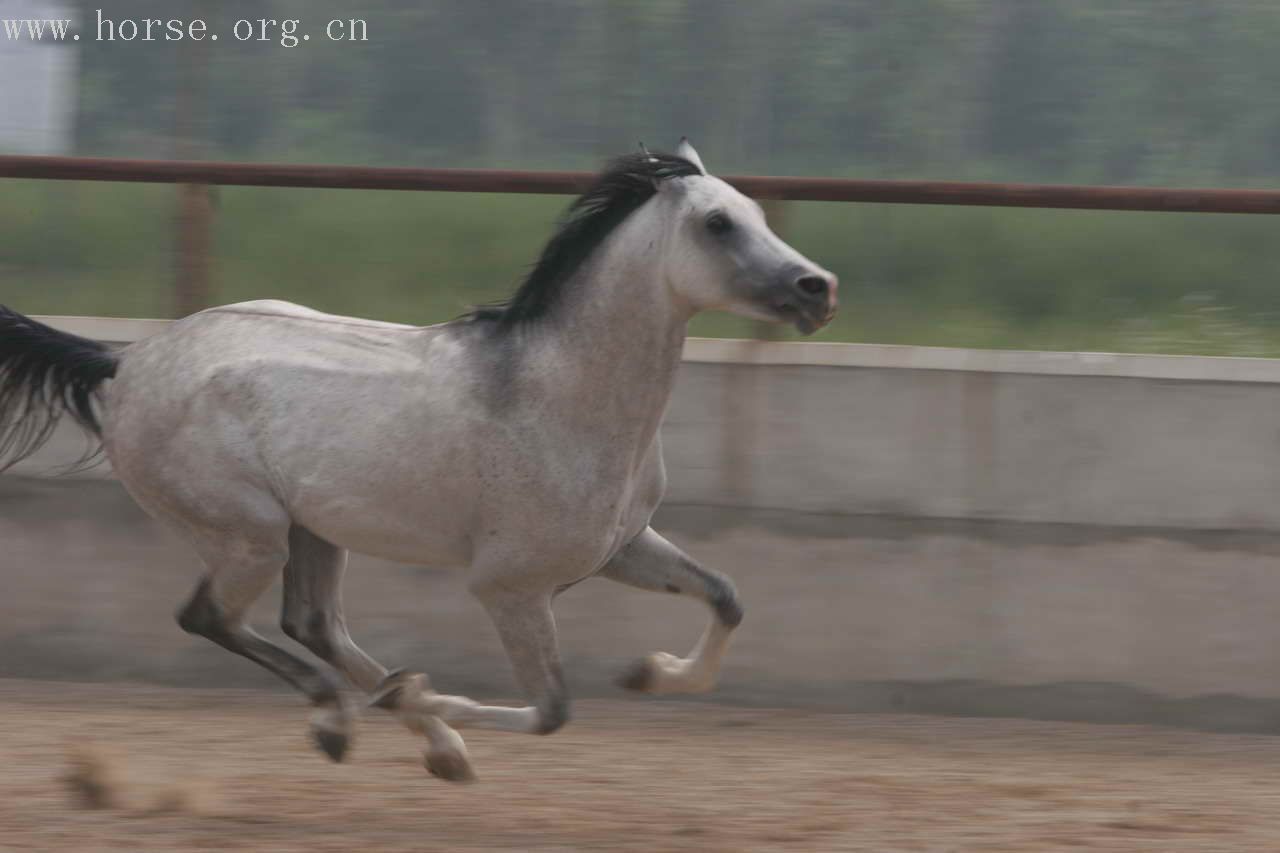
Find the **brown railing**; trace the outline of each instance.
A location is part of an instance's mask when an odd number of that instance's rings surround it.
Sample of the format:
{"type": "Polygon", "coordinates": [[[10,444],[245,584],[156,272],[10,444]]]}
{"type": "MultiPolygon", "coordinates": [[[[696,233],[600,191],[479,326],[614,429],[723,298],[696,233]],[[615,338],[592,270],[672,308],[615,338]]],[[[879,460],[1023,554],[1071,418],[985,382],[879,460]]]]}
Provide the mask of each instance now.
{"type": "MultiPolygon", "coordinates": [[[[167,161],[68,157],[0,155],[0,178],[82,181],[169,183],[179,185],[176,240],[176,269],[173,313],[180,317],[210,305],[214,295],[209,260],[213,208],[207,189],[211,185],[306,188],[497,193],[570,194],[581,192],[593,177],[589,172],[402,168],[320,165],[303,165],[177,160],[167,161]]],[[[776,230],[785,222],[781,201],[813,201],[1174,212],[1280,214],[1280,190],[1196,189],[922,181],[898,181],[729,175],[725,179],[744,192],[766,202],[776,230]]]]}
{"type": "MultiPolygon", "coordinates": [[[[580,192],[592,177],[588,172],[405,168],[24,156],[0,156],[0,178],[233,185],[275,187],[504,193],[569,194],[580,192]]],[[[724,178],[747,194],[760,198],[784,200],[1176,212],[1280,214],[1280,190],[1196,189],[922,181],[892,181],[795,177],[729,176],[724,178]]]]}

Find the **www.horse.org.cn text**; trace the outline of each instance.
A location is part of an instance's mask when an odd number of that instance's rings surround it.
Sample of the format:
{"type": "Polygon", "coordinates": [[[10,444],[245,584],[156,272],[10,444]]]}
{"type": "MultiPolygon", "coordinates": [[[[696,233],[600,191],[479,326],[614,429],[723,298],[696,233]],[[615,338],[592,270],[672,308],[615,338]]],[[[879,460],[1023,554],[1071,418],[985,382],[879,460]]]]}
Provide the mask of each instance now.
{"type": "MultiPolygon", "coordinates": [[[[78,32],[72,19],[0,19],[4,42],[49,42],[134,42],[231,41],[241,43],[263,43],[288,48],[298,47],[313,40],[313,34],[305,29],[303,20],[266,18],[240,19],[221,28],[204,19],[112,18],[96,8],[92,30],[78,32]]],[[[314,40],[336,42],[369,42],[367,20],[359,18],[334,18],[316,27],[314,40]]]]}

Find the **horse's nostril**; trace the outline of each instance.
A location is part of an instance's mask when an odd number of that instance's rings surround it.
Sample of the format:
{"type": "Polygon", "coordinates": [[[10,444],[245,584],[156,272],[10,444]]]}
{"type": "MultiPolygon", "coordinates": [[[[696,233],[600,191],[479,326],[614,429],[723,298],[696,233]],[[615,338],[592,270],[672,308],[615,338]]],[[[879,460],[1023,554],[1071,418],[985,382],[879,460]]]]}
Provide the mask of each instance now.
{"type": "Polygon", "coordinates": [[[800,278],[796,281],[796,286],[804,293],[810,296],[817,296],[825,294],[828,289],[828,283],[824,278],[812,275],[807,275],[800,278]]]}

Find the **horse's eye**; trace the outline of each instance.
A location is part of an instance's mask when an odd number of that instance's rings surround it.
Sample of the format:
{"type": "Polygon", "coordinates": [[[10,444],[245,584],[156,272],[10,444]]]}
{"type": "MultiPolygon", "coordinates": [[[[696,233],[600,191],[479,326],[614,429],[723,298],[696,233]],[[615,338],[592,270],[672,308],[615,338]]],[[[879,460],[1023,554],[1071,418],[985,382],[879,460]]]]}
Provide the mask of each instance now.
{"type": "Polygon", "coordinates": [[[706,226],[711,233],[718,235],[724,234],[732,230],[733,226],[732,220],[725,214],[717,211],[709,215],[706,220],[706,226]]]}

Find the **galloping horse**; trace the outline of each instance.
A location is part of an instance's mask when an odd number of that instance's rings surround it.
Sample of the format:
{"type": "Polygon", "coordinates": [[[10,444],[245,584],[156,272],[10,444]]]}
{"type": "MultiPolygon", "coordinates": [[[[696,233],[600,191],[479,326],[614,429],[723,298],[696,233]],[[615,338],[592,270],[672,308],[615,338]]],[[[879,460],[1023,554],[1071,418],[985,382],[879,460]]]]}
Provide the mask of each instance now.
{"type": "Polygon", "coordinates": [[[344,758],[357,714],[338,674],[428,739],[426,767],[445,780],[473,777],[460,726],[549,735],[570,717],[551,605],[557,593],[588,577],[603,577],[646,590],[693,596],[710,606],[711,622],[689,657],[652,653],[622,675],[624,686],[656,694],[708,691],[743,610],[730,579],[696,562],[648,526],[666,485],[658,429],[668,402],[690,317],[702,310],[719,309],[812,332],[832,319],[837,281],[770,232],[759,206],[705,171],[695,150],[683,139],[675,154],[641,152],[616,159],[569,209],[515,296],[441,325],[418,327],[335,316],[280,301],[252,301],[202,311],[122,350],[111,350],[0,307],[0,456],[13,462],[35,452],[64,413],[97,434],[119,480],[146,511],[192,543],[206,572],[177,618],[179,625],[267,668],[305,694],[313,705],[312,736],[332,760],[344,758]],[[470,590],[490,614],[529,706],[493,706],[433,691],[425,675],[389,671],[356,647],[343,620],[340,591],[348,549],[403,562],[467,568],[470,590]],[[311,663],[259,635],[244,621],[247,608],[284,572],[282,628],[325,663],[311,663]]]}

